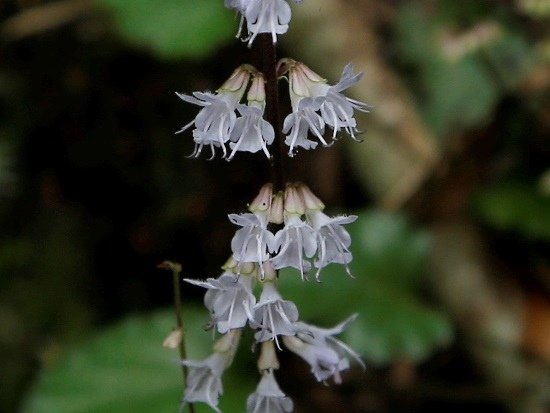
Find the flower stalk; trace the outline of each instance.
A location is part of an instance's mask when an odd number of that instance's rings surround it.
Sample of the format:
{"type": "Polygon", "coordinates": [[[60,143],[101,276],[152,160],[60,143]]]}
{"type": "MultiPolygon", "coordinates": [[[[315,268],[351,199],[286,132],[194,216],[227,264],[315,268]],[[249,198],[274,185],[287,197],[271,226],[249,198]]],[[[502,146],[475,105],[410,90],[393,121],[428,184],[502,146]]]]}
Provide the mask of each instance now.
{"type": "MultiPolygon", "coordinates": [[[[183,321],[183,317],[181,293],[181,287],[180,276],[182,268],[180,263],[169,261],[165,261],[158,265],[158,268],[170,270],[172,274],[173,288],[173,295],[176,324],[176,338],[173,345],[177,345],[180,357],[183,360],[187,359],[187,354],[185,342],[185,333],[183,321]]],[[[182,370],[183,382],[187,383],[188,371],[187,365],[182,364],[182,370]]],[[[195,413],[194,405],[189,402],[189,413],[195,413]]]]}
{"type": "Polygon", "coordinates": [[[276,44],[269,33],[262,33],[257,36],[251,50],[252,60],[259,69],[264,74],[265,80],[266,101],[265,116],[266,120],[273,126],[275,134],[275,147],[272,151],[270,162],[273,186],[275,191],[284,189],[285,178],[284,169],[284,154],[285,152],[279,102],[276,44]]]}
{"type": "MultiPolygon", "coordinates": [[[[298,306],[280,294],[278,287],[281,269],[293,269],[304,282],[309,282],[311,273],[319,282],[322,269],[331,264],[338,264],[351,277],[351,238],[345,226],[358,219],[353,215],[328,216],[325,212],[325,204],[302,182],[287,182],[285,174],[285,156],[295,156],[298,151],[330,146],[344,134],[357,141],[359,132],[355,116],[356,111],[368,112],[368,104],[346,97],[342,92],[361,80],[362,73],[354,73],[352,64],[346,66],[339,81],[334,86],[303,63],[290,58],[277,59],[276,37],[286,32],[291,18],[290,0],[225,0],[225,6],[242,14],[237,37],[249,45],[252,64],[241,64],[216,92],[195,92],[191,95],[177,93],[183,101],[202,107],[195,119],[183,127],[179,132],[191,129],[195,146],[191,157],[198,158],[205,147],[210,148],[211,160],[217,154],[229,162],[241,152],[263,152],[270,162],[271,182],[265,184],[248,206],[248,212],[228,214],[229,221],[238,227],[231,241],[231,255],[223,266],[221,276],[204,280],[184,279],[189,283],[206,289],[204,304],[210,314],[209,327],[222,336],[214,345],[210,356],[202,360],[190,360],[185,357],[185,348],[180,349],[186,382],[183,403],[203,402],[219,413],[218,400],[223,391],[222,376],[233,360],[243,329],[249,327],[254,331],[255,349],[259,348],[258,367],[260,377],[256,390],[247,398],[247,413],[291,413],[295,404],[280,388],[274,373],[279,369],[278,351],[292,351],[310,365],[313,376],[320,382],[326,383],[330,379],[338,384],[342,382],[341,373],[349,368],[351,358],[364,367],[358,354],[335,336],[344,332],[357,315],[353,315],[333,328],[319,327],[301,322],[298,306]],[[290,112],[282,119],[279,92],[279,81],[287,81],[290,112]]],[[[179,295],[179,273],[182,268],[166,265],[174,274],[176,318],[181,326],[181,299],[179,295]]]]}

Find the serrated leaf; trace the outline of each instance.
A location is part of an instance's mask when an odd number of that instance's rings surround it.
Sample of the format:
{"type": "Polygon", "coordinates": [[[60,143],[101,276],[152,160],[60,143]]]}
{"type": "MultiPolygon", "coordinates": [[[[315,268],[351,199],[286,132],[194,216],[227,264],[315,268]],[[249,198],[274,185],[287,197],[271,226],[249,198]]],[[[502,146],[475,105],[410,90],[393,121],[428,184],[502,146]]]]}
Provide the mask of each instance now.
{"type": "Polygon", "coordinates": [[[302,282],[296,271],[288,270],[281,275],[280,288],[285,296],[293,300],[298,305],[301,319],[324,326],[329,326],[340,321],[352,313],[359,313],[359,317],[352,325],[347,333],[347,342],[371,363],[386,363],[397,359],[422,360],[439,347],[449,342],[453,330],[445,315],[432,308],[421,299],[419,293],[424,263],[429,245],[429,238],[426,233],[413,229],[403,216],[371,211],[359,214],[358,220],[348,228],[352,239],[352,252],[354,256],[351,266],[355,278],[350,279],[340,265],[331,265],[322,271],[320,284],[313,282],[302,282]]]}
{"type": "Polygon", "coordinates": [[[233,37],[237,22],[234,13],[224,8],[220,0],[200,0],[200,5],[194,0],[131,0],[96,0],[99,6],[111,12],[118,29],[123,37],[132,43],[150,48],[164,58],[173,58],[188,57],[197,58],[205,56],[233,37]]]}
{"type": "Polygon", "coordinates": [[[490,225],[500,230],[519,232],[528,238],[550,240],[550,197],[546,197],[539,193],[536,186],[520,182],[506,182],[486,190],[474,199],[474,207],[483,219],[490,225]]]}
{"type": "MultiPolygon", "coordinates": [[[[174,316],[172,311],[164,311],[150,316],[133,316],[101,332],[70,351],[58,362],[44,370],[23,406],[22,413],[171,413],[178,412],[183,388],[178,353],[174,350],[165,349],[160,344],[174,326],[174,316]]],[[[201,330],[207,315],[203,309],[189,307],[183,311],[188,332],[193,332],[186,338],[188,358],[197,359],[205,358],[212,350],[212,334],[201,330]]],[[[227,412],[242,411],[248,393],[253,391],[254,383],[240,375],[238,370],[230,368],[224,375],[224,384],[231,389],[220,398],[220,407],[227,412]]],[[[196,404],[196,412],[212,412],[206,405],[196,404]]]]}

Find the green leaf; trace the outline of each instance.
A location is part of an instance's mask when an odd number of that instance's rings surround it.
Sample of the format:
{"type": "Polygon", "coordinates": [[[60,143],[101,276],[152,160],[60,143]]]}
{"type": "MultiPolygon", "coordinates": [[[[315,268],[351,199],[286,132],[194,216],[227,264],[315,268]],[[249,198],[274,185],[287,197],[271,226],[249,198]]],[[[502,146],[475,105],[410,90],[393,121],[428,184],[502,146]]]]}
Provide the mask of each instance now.
{"type": "Polygon", "coordinates": [[[482,218],[490,225],[499,230],[518,232],[528,238],[546,240],[550,240],[550,197],[546,197],[539,193],[535,184],[530,184],[519,182],[507,182],[492,187],[477,196],[474,200],[474,208],[482,218]]]}
{"type": "Polygon", "coordinates": [[[443,314],[427,305],[421,298],[421,284],[429,241],[428,235],[424,232],[413,229],[404,216],[372,211],[359,214],[358,220],[348,228],[352,239],[352,251],[354,258],[350,267],[355,278],[350,279],[340,265],[332,265],[321,271],[321,283],[302,282],[296,271],[288,270],[281,277],[280,288],[285,296],[295,301],[300,311],[300,319],[327,327],[337,323],[352,313],[359,313],[359,317],[352,325],[347,333],[346,341],[372,363],[385,363],[400,359],[419,361],[430,355],[435,349],[449,342],[453,333],[449,321],[443,314]]]}
{"type": "Polygon", "coordinates": [[[221,0],[200,0],[200,5],[194,0],[96,0],[100,6],[111,12],[121,35],[134,44],[151,48],[156,53],[165,58],[176,58],[185,57],[198,58],[206,56],[225,42],[233,38],[237,23],[234,13],[224,8],[221,0]]]}
{"type": "Polygon", "coordinates": [[[412,86],[417,90],[419,106],[427,122],[439,136],[444,137],[451,133],[483,125],[490,120],[494,109],[505,92],[517,88],[532,65],[532,52],[527,42],[510,28],[506,21],[500,22],[496,19],[507,11],[503,8],[493,14],[478,2],[458,3],[454,1],[442,1],[428,8],[421,1],[402,2],[397,15],[396,24],[398,54],[412,76],[412,86]]]}
{"type": "MultiPolygon", "coordinates": [[[[113,326],[82,342],[80,346],[71,350],[53,365],[44,369],[24,405],[21,413],[173,413],[178,411],[183,390],[181,370],[177,351],[163,348],[160,344],[174,326],[174,316],[172,311],[165,311],[149,316],[133,316],[113,326]]],[[[208,316],[203,308],[185,308],[184,313],[187,331],[192,332],[186,339],[188,356],[192,359],[202,359],[210,354],[212,346],[212,333],[202,331],[202,326],[208,316]]],[[[248,394],[254,391],[254,375],[241,375],[234,364],[224,375],[224,383],[227,390],[220,400],[220,406],[225,412],[242,411],[248,394]]],[[[200,413],[213,411],[203,404],[196,404],[196,411],[200,413]]]]}

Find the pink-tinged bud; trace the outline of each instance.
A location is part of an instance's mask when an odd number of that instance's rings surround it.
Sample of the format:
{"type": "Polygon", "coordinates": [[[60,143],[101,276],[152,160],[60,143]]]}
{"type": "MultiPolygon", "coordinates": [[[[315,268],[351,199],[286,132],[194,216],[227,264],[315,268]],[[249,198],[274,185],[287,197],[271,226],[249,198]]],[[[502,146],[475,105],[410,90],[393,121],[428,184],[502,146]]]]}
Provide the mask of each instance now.
{"type": "Polygon", "coordinates": [[[232,74],[223,84],[218,90],[218,92],[235,92],[242,91],[243,94],[247,86],[251,75],[256,69],[252,66],[247,64],[243,64],[234,70],[232,74]]]}
{"type": "Polygon", "coordinates": [[[182,341],[183,333],[181,329],[182,328],[176,328],[165,338],[162,344],[163,347],[170,349],[177,349],[180,345],[182,341]]]}
{"type": "Polygon", "coordinates": [[[307,66],[304,64],[300,62],[296,62],[295,69],[296,70],[300,70],[303,76],[305,76],[309,81],[319,83],[325,83],[328,81],[324,78],[323,78],[319,75],[313,71],[307,66]]]}
{"type": "Polygon", "coordinates": [[[318,211],[322,210],[326,207],[321,200],[315,195],[313,193],[309,188],[309,187],[302,183],[296,183],[296,186],[302,198],[306,208],[306,212],[311,211],[318,211]]]}
{"type": "Polygon", "coordinates": [[[260,372],[260,373],[266,370],[279,369],[280,365],[276,354],[274,341],[266,341],[262,342],[261,347],[261,351],[257,366],[260,372]]]}
{"type": "Polygon", "coordinates": [[[305,213],[305,206],[297,190],[293,185],[287,185],[285,189],[284,209],[285,213],[289,214],[302,215],[305,213]]]}
{"type": "Polygon", "coordinates": [[[257,107],[263,110],[265,106],[266,102],[265,85],[265,79],[262,73],[258,72],[254,74],[252,82],[249,90],[247,96],[248,105],[257,107]]]}
{"type": "Polygon", "coordinates": [[[274,195],[272,199],[271,207],[269,217],[269,222],[275,224],[282,224],[284,221],[284,196],[282,191],[280,191],[274,195]]]}
{"type": "Polygon", "coordinates": [[[273,187],[271,183],[266,183],[268,184],[263,185],[258,194],[249,207],[249,211],[255,213],[260,212],[264,212],[268,211],[271,205],[272,199],[272,193],[273,187]]]}
{"type": "Polygon", "coordinates": [[[313,96],[315,96],[317,88],[321,85],[327,85],[327,80],[321,77],[301,62],[298,62],[288,59],[284,63],[288,68],[289,91],[294,112],[297,108],[298,102],[303,98],[313,96]]]}

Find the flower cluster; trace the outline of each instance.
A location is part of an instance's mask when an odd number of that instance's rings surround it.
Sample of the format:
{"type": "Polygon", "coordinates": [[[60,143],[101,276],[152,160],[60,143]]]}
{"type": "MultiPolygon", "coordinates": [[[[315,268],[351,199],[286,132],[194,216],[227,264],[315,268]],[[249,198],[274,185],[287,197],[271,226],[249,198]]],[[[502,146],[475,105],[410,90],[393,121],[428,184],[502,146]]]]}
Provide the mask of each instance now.
{"type": "MultiPolygon", "coordinates": [[[[240,37],[244,21],[246,19],[246,27],[249,34],[244,40],[247,41],[249,46],[253,43],[258,34],[263,33],[271,33],[273,43],[276,43],[278,34],[282,34],[287,32],[291,18],[291,9],[287,1],[283,0],[225,0],[225,7],[238,11],[241,15],[241,23],[236,37],[240,37]]],[[[297,4],[303,0],[292,0],[297,4]]]]}
{"type": "Polygon", "coordinates": [[[275,379],[274,370],[279,368],[276,352],[284,347],[296,354],[308,363],[315,378],[322,383],[332,378],[336,384],[341,382],[340,373],[350,366],[349,355],[363,365],[358,355],[335,336],[343,332],[356,317],[355,314],[334,328],[326,329],[300,322],[297,306],[291,301],[283,299],[277,288],[277,269],[291,267],[299,269],[303,278],[312,265],[317,268],[317,277],[321,268],[332,262],[347,265],[351,260],[349,233],[341,226],[356,219],[352,216],[331,218],[322,212],[323,204],[303,183],[288,184],[286,190],[274,195],[270,183],[264,186],[249,207],[250,213],[239,215],[230,215],[230,219],[242,227],[236,233],[232,242],[233,254],[223,267],[223,273],[217,278],[210,278],[205,281],[185,279],[190,283],[207,289],[203,302],[211,314],[209,326],[224,336],[214,345],[214,353],[203,361],[182,361],[191,369],[184,397],[185,402],[203,401],[217,410],[218,397],[222,392],[221,376],[232,360],[241,330],[247,326],[254,330],[254,337],[261,349],[258,365],[262,377],[255,392],[248,398],[247,411],[251,413],[264,411],[291,412],[294,404],[280,389],[275,379]],[[282,225],[280,230],[274,233],[267,226],[282,225]],[[256,289],[262,289],[257,298],[256,289]]]}
{"type": "Polygon", "coordinates": [[[249,207],[250,213],[229,215],[230,221],[241,227],[232,239],[231,246],[234,260],[238,262],[238,268],[244,263],[254,263],[259,265],[263,275],[263,267],[267,263],[276,270],[288,267],[296,268],[304,279],[313,266],[317,269],[315,276],[318,281],[321,270],[329,264],[335,263],[344,265],[348,273],[350,273],[348,265],[353,258],[350,250],[351,238],[343,226],[357,220],[355,215],[330,217],[323,213],[324,205],[311,191],[307,186],[301,183],[287,184],[284,191],[273,194],[272,184],[266,184],[249,207]],[[283,224],[282,228],[274,233],[268,228],[268,224],[283,224]]]}
{"type": "MultiPolygon", "coordinates": [[[[195,148],[191,156],[198,157],[201,153],[204,146],[210,146],[212,159],[215,155],[215,148],[221,148],[223,158],[231,160],[237,151],[257,152],[262,150],[269,159],[268,146],[272,144],[275,136],[273,126],[263,119],[266,103],[264,75],[250,65],[240,65],[231,76],[215,93],[207,92],[195,92],[191,95],[176,93],[182,100],[202,107],[195,119],[183,127],[178,134],[194,126],[193,133],[195,148]],[[246,93],[246,104],[241,103],[246,93]],[[229,154],[226,146],[227,142],[231,150],[229,154]]],[[[292,111],[284,121],[283,132],[286,136],[285,142],[289,149],[289,155],[293,156],[296,148],[313,149],[317,147],[317,142],[308,138],[312,136],[326,146],[330,146],[324,136],[326,126],[332,129],[331,139],[335,140],[339,132],[343,131],[353,139],[357,139],[357,123],[354,115],[355,111],[368,112],[368,104],[344,96],[341,92],[359,81],[362,74],[354,74],[352,65],[348,64],[344,69],[341,79],[336,85],[330,85],[322,78],[302,63],[284,57],[277,63],[280,78],[287,74],[292,111]]]]}
{"type": "MultiPolygon", "coordinates": [[[[324,213],[325,204],[303,183],[284,183],[280,150],[273,151],[272,167],[275,171],[276,183],[264,185],[245,213],[228,215],[229,220],[238,227],[231,241],[231,254],[218,277],[204,280],[184,279],[189,283],[206,289],[204,303],[210,314],[208,327],[221,336],[214,344],[212,355],[202,360],[182,360],[189,371],[183,398],[184,403],[204,402],[219,413],[218,400],[223,391],[222,376],[233,360],[245,327],[253,330],[255,342],[254,349],[260,349],[257,365],[261,376],[256,389],[247,399],[246,407],[247,413],[291,413],[295,405],[277,384],[275,371],[279,369],[278,351],[289,350],[308,363],[315,380],[325,383],[331,379],[336,383],[341,383],[341,372],[349,368],[352,358],[364,368],[363,362],[353,350],[337,338],[356,319],[357,313],[332,328],[322,328],[301,321],[298,307],[292,301],[284,299],[277,287],[282,269],[293,268],[305,283],[312,275],[319,282],[322,270],[330,264],[340,265],[351,276],[349,265],[352,261],[351,238],[345,226],[358,218],[352,215],[330,216],[324,213]]],[[[190,157],[200,157],[205,147],[209,148],[212,160],[218,152],[225,160],[232,160],[237,152],[263,152],[267,158],[272,158],[269,147],[277,140],[278,145],[287,144],[289,156],[294,156],[299,148],[308,150],[331,145],[343,134],[358,141],[357,112],[369,112],[369,106],[342,93],[361,79],[362,73],[354,73],[351,63],[346,66],[339,81],[333,86],[303,63],[289,58],[275,59],[275,46],[278,36],[286,32],[291,18],[290,0],[225,0],[225,6],[241,14],[238,36],[250,47],[258,36],[262,37],[261,47],[266,48],[260,70],[248,64],[240,65],[216,92],[176,93],[182,100],[200,107],[197,116],[177,133],[191,130],[195,147],[190,157]],[[279,80],[287,81],[291,112],[284,119],[282,127],[264,120],[264,111],[277,123],[279,104],[273,96],[266,97],[266,90],[277,90],[279,80]]]]}
{"type": "Polygon", "coordinates": [[[304,64],[291,59],[286,58],[279,61],[279,73],[284,74],[288,73],[289,89],[292,111],[286,118],[284,122],[283,131],[287,136],[285,142],[289,147],[289,155],[293,156],[295,147],[302,147],[306,149],[312,149],[317,146],[317,142],[308,139],[308,135],[313,135],[325,146],[329,145],[323,136],[325,132],[325,125],[333,130],[331,139],[336,140],[338,132],[344,130],[351,138],[355,139],[358,132],[354,111],[369,112],[369,106],[365,103],[344,96],[341,92],[358,82],[362,78],[362,73],[354,74],[352,65],[348,64],[344,69],[339,82],[334,85],[328,85],[327,81],[314,72],[304,64]]]}
{"type": "Polygon", "coordinates": [[[204,146],[210,146],[212,159],[215,155],[215,148],[221,148],[223,157],[231,160],[237,151],[257,152],[262,149],[269,158],[267,145],[271,144],[274,138],[273,126],[262,118],[265,107],[265,91],[263,74],[259,72],[251,65],[240,65],[231,76],[215,93],[207,92],[194,92],[192,96],[184,94],[176,93],[182,100],[203,107],[193,121],[184,126],[178,133],[184,132],[192,126],[195,126],[193,133],[195,148],[191,156],[198,157],[201,153],[204,146]],[[246,95],[247,105],[240,103],[248,89],[246,95]],[[227,141],[231,150],[229,156],[226,147],[227,141]]]}

